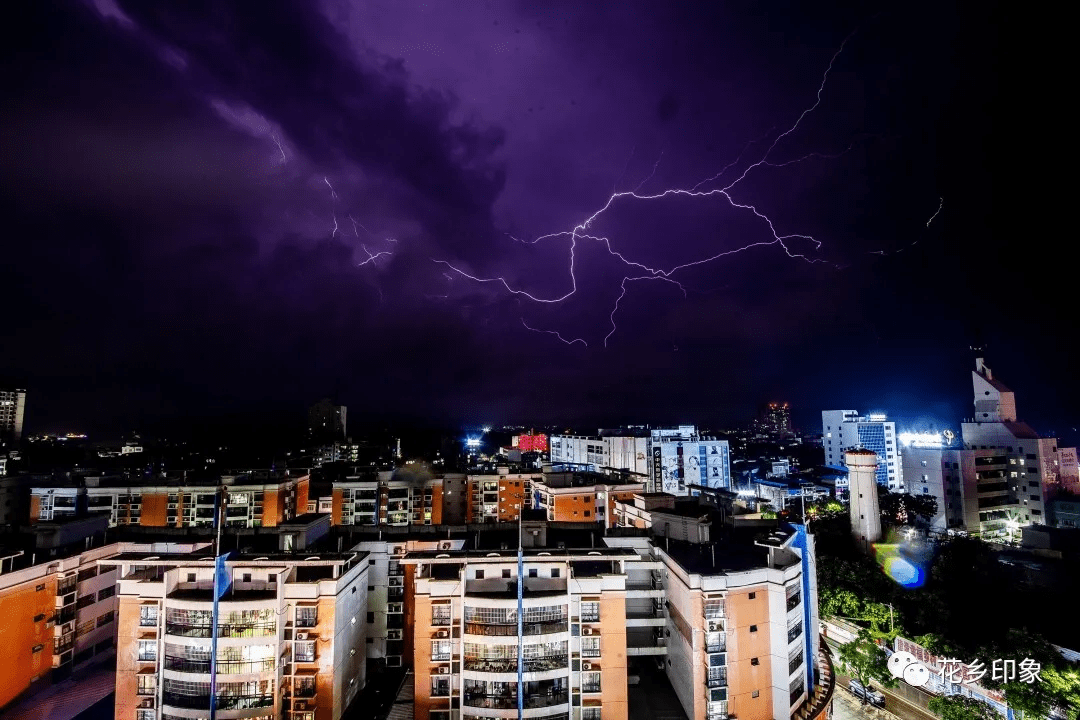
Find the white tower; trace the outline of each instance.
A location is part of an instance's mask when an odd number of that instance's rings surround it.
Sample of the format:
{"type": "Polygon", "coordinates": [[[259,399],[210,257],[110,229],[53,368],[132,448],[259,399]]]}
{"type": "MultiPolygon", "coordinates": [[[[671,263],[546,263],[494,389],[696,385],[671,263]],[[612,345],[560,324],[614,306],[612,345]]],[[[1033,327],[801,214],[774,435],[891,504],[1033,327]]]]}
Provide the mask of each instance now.
{"type": "Polygon", "coordinates": [[[878,461],[877,455],[873,451],[862,449],[856,449],[845,452],[845,461],[849,474],[849,509],[853,534],[861,549],[868,550],[871,543],[879,542],[881,536],[880,517],[878,499],[878,486],[876,480],[878,461]]]}

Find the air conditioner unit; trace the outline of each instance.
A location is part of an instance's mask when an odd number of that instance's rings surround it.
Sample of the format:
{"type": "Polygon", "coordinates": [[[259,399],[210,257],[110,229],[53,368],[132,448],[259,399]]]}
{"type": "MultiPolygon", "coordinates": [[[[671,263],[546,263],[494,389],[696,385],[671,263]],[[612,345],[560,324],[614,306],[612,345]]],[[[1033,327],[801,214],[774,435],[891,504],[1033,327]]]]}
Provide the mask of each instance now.
{"type": "Polygon", "coordinates": [[[178,505],[177,503],[169,503],[167,507],[169,508],[167,509],[175,509],[179,506],[178,505]]]}
{"type": "Polygon", "coordinates": [[[592,664],[588,662],[584,662],[582,665],[582,669],[586,671],[588,671],[592,669],[592,664]]]}
{"type": "Polygon", "coordinates": [[[439,674],[449,674],[450,670],[450,668],[446,666],[440,666],[439,669],[439,674]]]}
{"type": "Polygon", "coordinates": [[[300,710],[306,710],[307,708],[307,703],[304,701],[297,701],[295,704],[295,709],[300,710]]]}
{"type": "Polygon", "coordinates": [[[144,708],[154,708],[154,698],[147,698],[142,701],[141,706],[144,708]]]}
{"type": "Polygon", "coordinates": [[[584,627],[582,630],[582,634],[585,635],[592,635],[594,630],[590,627],[584,627]]]}
{"type": "Polygon", "coordinates": [[[437,639],[438,638],[446,638],[449,636],[448,631],[444,630],[439,630],[436,634],[437,639]]]}
{"type": "Polygon", "coordinates": [[[308,633],[299,632],[301,633],[296,633],[296,639],[299,640],[306,640],[308,635],[306,634],[308,633]]]}
{"type": "Polygon", "coordinates": [[[450,550],[452,546],[451,547],[451,543],[446,542],[448,543],[442,543],[440,547],[440,549],[445,550],[450,550]]]}

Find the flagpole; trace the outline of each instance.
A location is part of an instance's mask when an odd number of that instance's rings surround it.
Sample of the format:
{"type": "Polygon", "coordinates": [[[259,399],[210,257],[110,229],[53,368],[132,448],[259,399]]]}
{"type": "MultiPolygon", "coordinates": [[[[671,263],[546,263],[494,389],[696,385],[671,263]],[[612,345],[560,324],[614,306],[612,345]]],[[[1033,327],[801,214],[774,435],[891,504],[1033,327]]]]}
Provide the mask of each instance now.
{"type": "Polygon", "coordinates": [[[214,549],[214,571],[211,640],[210,675],[210,720],[216,720],[216,663],[218,639],[219,605],[219,598],[221,593],[220,580],[222,525],[223,527],[222,516],[226,504],[224,500],[224,489],[219,487],[216,497],[215,508],[215,517],[216,533],[214,549]]]}
{"type": "Polygon", "coordinates": [[[517,555],[517,623],[518,646],[517,650],[518,670],[518,690],[517,694],[518,716],[519,720],[523,719],[523,701],[524,697],[523,674],[523,553],[522,530],[522,519],[524,508],[523,501],[519,510],[519,539],[517,555]]]}

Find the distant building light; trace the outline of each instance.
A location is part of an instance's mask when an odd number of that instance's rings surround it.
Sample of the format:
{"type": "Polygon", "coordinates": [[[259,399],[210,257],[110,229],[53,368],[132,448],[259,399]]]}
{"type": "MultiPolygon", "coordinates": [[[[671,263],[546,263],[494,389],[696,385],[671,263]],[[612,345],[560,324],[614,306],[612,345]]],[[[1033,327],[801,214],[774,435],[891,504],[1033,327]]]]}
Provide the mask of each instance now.
{"type": "Polygon", "coordinates": [[[870,414],[868,417],[869,421],[874,422],[885,422],[889,419],[887,415],[878,413],[879,414],[870,414]]]}
{"type": "Polygon", "coordinates": [[[898,435],[900,441],[903,445],[918,448],[941,448],[948,444],[943,437],[942,433],[915,433],[905,432],[898,435]]]}
{"type": "Polygon", "coordinates": [[[475,448],[479,447],[481,443],[480,439],[476,438],[468,438],[465,443],[467,447],[471,448],[475,448]]]}

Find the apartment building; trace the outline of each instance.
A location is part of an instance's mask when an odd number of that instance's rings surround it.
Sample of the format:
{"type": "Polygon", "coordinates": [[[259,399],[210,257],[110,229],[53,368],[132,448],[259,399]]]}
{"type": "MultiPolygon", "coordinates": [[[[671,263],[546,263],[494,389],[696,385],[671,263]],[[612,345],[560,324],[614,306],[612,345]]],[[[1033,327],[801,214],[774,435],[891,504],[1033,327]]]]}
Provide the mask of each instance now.
{"type": "Polygon", "coordinates": [[[762,538],[759,529],[714,533],[709,541],[701,543],[670,539],[658,540],[653,552],[663,561],[667,621],[665,627],[667,674],[689,718],[699,720],[737,717],[743,720],[768,720],[778,718],[826,718],[830,716],[834,678],[828,654],[819,647],[816,576],[812,538],[803,527],[781,527],[762,538]]]}
{"type": "Polygon", "coordinates": [[[5,441],[18,442],[22,437],[25,412],[26,394],[26,389],[0,388],[0,445],[5,441]]]}
{"type": "Polygon", "coordinates": [[[451,520],[454,515],[460,516],[458,522],[464,522],[464,475],[432,476],[382,471],[368,476],[349,476],[333,485],[331,511],[334,525],[379,525],[395,527],[404,527],[412,525],[438,525],[451,520]],[[450,505],[448,517],[444,517],[445,505],[450,505]]]}
{"type": "Polygon", "coordinates": [[[524,473],[512,473],[509,467],[497,467],[495,474],[469,474],[468,479],[468,493],[466,509],[466,521],[471,524],[509,522],[516,522],[521,515],[522,510],[533,508],[534,502],[535,490],[548,475],[540,472],[524,473]]]}
{"type": "Polygon", "coordinates": [[[555,522],[595,522],[605,525],[616,525],[616,503],[632,500],[635,495],[644,492],[645,481],[637,482],[594,473],[551,472],[543,474],[541,479],[532,481],[532,506],[545,512],[548,520],[555,522]]]}
{"type": "Polygon", "coordinates": [[[606,720],[627,718],[627,677],[645,664],[662,664],[688,716],[694,720],[725,718],[825,720],[829,714],[834,683],[830,661],[819,645],[813,540],[803,528],[774,525],[744,529],[717,526],[707,506],[697,512],[664,512],[683,523],[664,523],[654,538],[631,530],[613,532],[589,523],[548,523],[529,513],[519,528],[504,525],[449,542],[439,548],[403,549],[405,634],[410,656],[403,659],[414,668],[414,717],[418,720],[517,717],[519,698],[525,717],[606,720]],[[521,558],[514,546],[521,537],[521,558]]]}
{"type": "Polygon", "coordinates": [[[216,698],[218,717],[263,718],[269,720],[337,720],[366,683],[365,637],[367,604],[368,559],[364,553],[325,553],[305,558],[296,554],[238,555],[227,562],[232,587],[221,600],[216,630],[212,621],[215,560],[211,553],[194,554],[125,552],[100,562],[116,569],[119,595],[116,697],[116,718],[135,720],[208,717],[211,693],[211,642],[217,637],[216,698]]]}
{"type": "Polygon", "coordinates": [[[117,608],[115,568],[99,566],[98,562],[125,552],[146,551],[190,552],[200,546],[193,544],[158,545],[119,543],[90,549],[64,558],[52,558],[26,568],[0,574],[0,646],[10,660],[0,678],[0,707],[4,706],[22,693],[40,684],[61,679],[83,666],[112,656],[115,652],[117,632],[116,613],[117,608]]]}
{"type": "Polygon", "coordinates": [[[224,476],[212,483],[164,482],[154,481],[136,485],[125,476],[96,477],[88,476],[40,484],[30,489],[30,522],[47,521],[89,514],[108,514],[110,527],[133,525],[148,527],[213,527],[217,489],[223,485],[227,488],[226,527],[272,527],[306,512],[308,507],[309,476],[292,477],[285,473],[255,471],[224,476]]]}
{"type": "MultiPolygon", "coordinates": [[[[823,446],[826,466],[840,468],[844,466],[846,451],[857,448],[871,450],[877,454],[879,462],[876,472],[876,482],[894,492],[904,491],[903,469],[895,424],[884,414],[870,414],[862,417],[856,410],[830,410],[822,412],[823,446]]],[[[846,479],[837,479],[836,488],[838,496],[846,497],[848,488],[846,479]]]]}
{"type": "Polygon", "coordinates": [[[408,552],[404,559],[407,580],[406,625],[412,629],[412,663],[415,678],[414,717],[418,720],[460,718],[464,720],[518,716],[519,701],[527,718],[578,718],[620,720],[627,718],[627,577],[622,565],[639,557],[631,548],[568,549],[583,543],[557,539],[566,534],[543,523],[522,523],[523,542],[527,545],[519,559],[517,550],[502,548],[517,541],[516,533],[485,533],[473,549],[408,552]]]}

